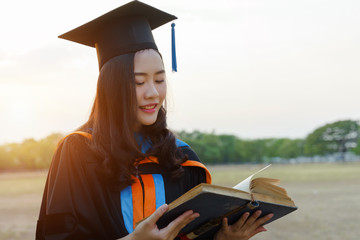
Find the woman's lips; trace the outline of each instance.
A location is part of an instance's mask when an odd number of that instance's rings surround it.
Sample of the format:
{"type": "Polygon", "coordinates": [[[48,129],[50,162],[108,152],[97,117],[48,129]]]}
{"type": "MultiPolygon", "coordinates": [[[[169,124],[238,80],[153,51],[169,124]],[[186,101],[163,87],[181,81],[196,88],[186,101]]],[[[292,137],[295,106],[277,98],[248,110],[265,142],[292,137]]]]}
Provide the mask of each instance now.
{"type": "Polygon", "coordinates": [[[156,111],[156,108],[157,104],[147,104],[149,105],[144,105],[139,107],[142,111],[148,113],[152,113],[156,111]]]}

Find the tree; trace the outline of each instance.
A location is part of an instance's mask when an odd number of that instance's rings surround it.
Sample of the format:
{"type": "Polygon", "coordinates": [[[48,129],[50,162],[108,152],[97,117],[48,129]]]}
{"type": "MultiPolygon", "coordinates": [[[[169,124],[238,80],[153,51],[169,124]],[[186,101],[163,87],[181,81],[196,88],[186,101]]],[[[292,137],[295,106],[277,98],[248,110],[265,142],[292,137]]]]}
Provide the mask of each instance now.
{"type": "Polygon", "coordinates": [[[279,157],[288,159],[289,158],[294,158],[303,155],[303,150],[304,140],[302,139],[274,138],[270,138],[272,139],[266,139],[264,153],[263,153],[265,157],[273,158],[274,157],[279,157]]]}
{"type": "Polygon", "coordinates": [[[353,149],[352,150],[355,154],[360,155],[360,137],[357,142],[357,146],[353,149]]]}
{"type": "Polygon", "coordinates": [[[343,121],[339,121],[332,123],[326,125],[315,130],[313,133],[309,134],[305,140],[305,144],[304,149],[306,155],[323,155],[338,152],[342,153],[341,157],[342,161],[345,153],[351,149],[356,147],[358,140],[360,136],[360,129],[358,121],[346,120],[343,121]]]}
{"type": "Polygon", "coordinates": [[[39,161],[37,163],[36,167],[39,168],[47,168],[49,167],[57,145],[60,139],[64,137],[64,135],[60,133],[54,133],[42,139],[38,142],[38,157],[39,161]]]}
{"type": "Polygon", "coordinates": [[[219,138],[220,150],[222,159],[222,163],[232,163],[237,162],[241,160],[241,155],[236,150],[236,142],[237,138],[233,135],[219,135],[218,138],[219,138]]]}
{"type": "Polygon", "coordinates": [[[242,162],[247,163],[259,163],[264,161],[264,153],[266,142],[266,140],[262,139],[259,139],[255,140],[241,140],[237,142],[236,147],[241,154],[241,156],[242,162]]]}
{"type": "Polygon", "coordinates": [[[278,149],[279,157],[290,159],[288,158],[295,158],[303,155],[304,151],[304,139],[284,139],[284,140],[278,149]]]}
{"type": "Polygon", "coordinates": [[[0,170],[30,169],[41,169],[48,168],[51,162],[56,146],[59,141],[63,136],[63,134],[56,133],[49,136],[38,141],[31,139],[26,139],[21,143],[17,143],[7,144],[0,147],[0,170]]]}

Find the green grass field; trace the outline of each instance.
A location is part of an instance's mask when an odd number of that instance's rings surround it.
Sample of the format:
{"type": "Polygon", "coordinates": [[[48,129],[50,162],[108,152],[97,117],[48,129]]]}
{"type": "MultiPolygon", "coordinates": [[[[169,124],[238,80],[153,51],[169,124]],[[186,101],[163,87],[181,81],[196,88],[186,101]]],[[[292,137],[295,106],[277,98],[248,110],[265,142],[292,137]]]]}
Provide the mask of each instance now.
{"type": "MultiPolygon", "coordinates": [[[[281,165],[274,164],[269,168],[255,176],[267,177],[281,179],[281,182],[287,183],[300,182],[306,183],[307,182],[317,181],[324,182],[322,181],[347,180],[351,180],[360,179],[360,163],[316,163],[312,164],[303,164],[281,165]]],[[[227,185],[234,185],[267,165],[223,165],[221,166],[209,166],[210,171],[211,171],[214,184],[227,185]]]]}
{"type": "MultiPolygon", "coordinates": [[[[360,163],[335,163],[329,164],[278,165],[273,165],[258,176],[271,177],[281,179],[281,185],[285,187],[299,208],[297,211],[279,220],[267,225],[268,232],[260,234],[252,239],[296,240],[309,239],[329,240],[342,239],[358,239],[360,235],[360,229],[357,225],[360,221],[358,213],[360,209],[360,163]]],[[[24,172],[22,173],[0,173],[0,240],[34,239],[35,227],[46,176],[46,172],[24,172]]],[[[232,186],[264,166],[262,165],[230,165],[228,166],[209,166],[213,179],[213,184],[232,186]]]]}

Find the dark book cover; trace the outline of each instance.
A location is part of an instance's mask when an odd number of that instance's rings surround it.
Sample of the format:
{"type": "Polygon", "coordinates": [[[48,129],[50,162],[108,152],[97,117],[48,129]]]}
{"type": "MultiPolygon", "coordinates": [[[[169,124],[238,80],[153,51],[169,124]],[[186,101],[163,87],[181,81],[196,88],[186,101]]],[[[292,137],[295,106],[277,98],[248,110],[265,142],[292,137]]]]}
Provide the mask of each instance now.
{"type": "MultiPolygon", "coordinates": [[[[170,204],[170,210],[161,217],[157,223],[160,229],[167,226],[172,221],[187,210],[192,210],[201,214],[200,216],[181,230],[181,233],[186,234],[193,232],[198,236],[201,232],[205,232],[198,237],[207,239],[214,235],[221,226],[221,220],[228,214],[229,224],[233,224],[243,213],[248,212],[252,213],[258,210],[262,211],[262,216],[270,213],[274,214],[273,218],[267,223],[269,223],[284,216],[297,209],[291,200],[284,202],[288,205],[271,202],[269,202],[270,197],[265,197],[267,201],[256,200],[252,201],[250,195],[250,194],[239,191],[245,197],[239,197],[239,194],[233,194],[239,190],[230,189],[228,193],[223,194],[225,188],[221,186],[221,192],[217,192],[214,186],[208,189],[206,187],[207,184],[202,184],[206,188],[199,188],[203,191],[196,191],[186,200],[179,205],[172,209],[170,204]]],[[[196,187],[188,192],[191,193],[196,187]]]]}

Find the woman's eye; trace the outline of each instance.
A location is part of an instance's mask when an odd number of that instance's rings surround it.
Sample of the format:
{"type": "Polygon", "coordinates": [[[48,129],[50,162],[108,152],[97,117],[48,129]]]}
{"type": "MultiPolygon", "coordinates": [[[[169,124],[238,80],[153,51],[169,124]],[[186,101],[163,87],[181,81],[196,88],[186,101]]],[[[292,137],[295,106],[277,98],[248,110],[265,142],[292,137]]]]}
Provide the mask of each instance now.
{"type": "Polygon", "coordinates": [[[136,85],[140,85],[139,86],[144,84],[144,82],[136,82],[136,85]]]}
{"type": "Polygon", "coordinates": [[[162,83],[166,80],[163,79],[161,80],[155,80],[156,83],[162,83]]]}

